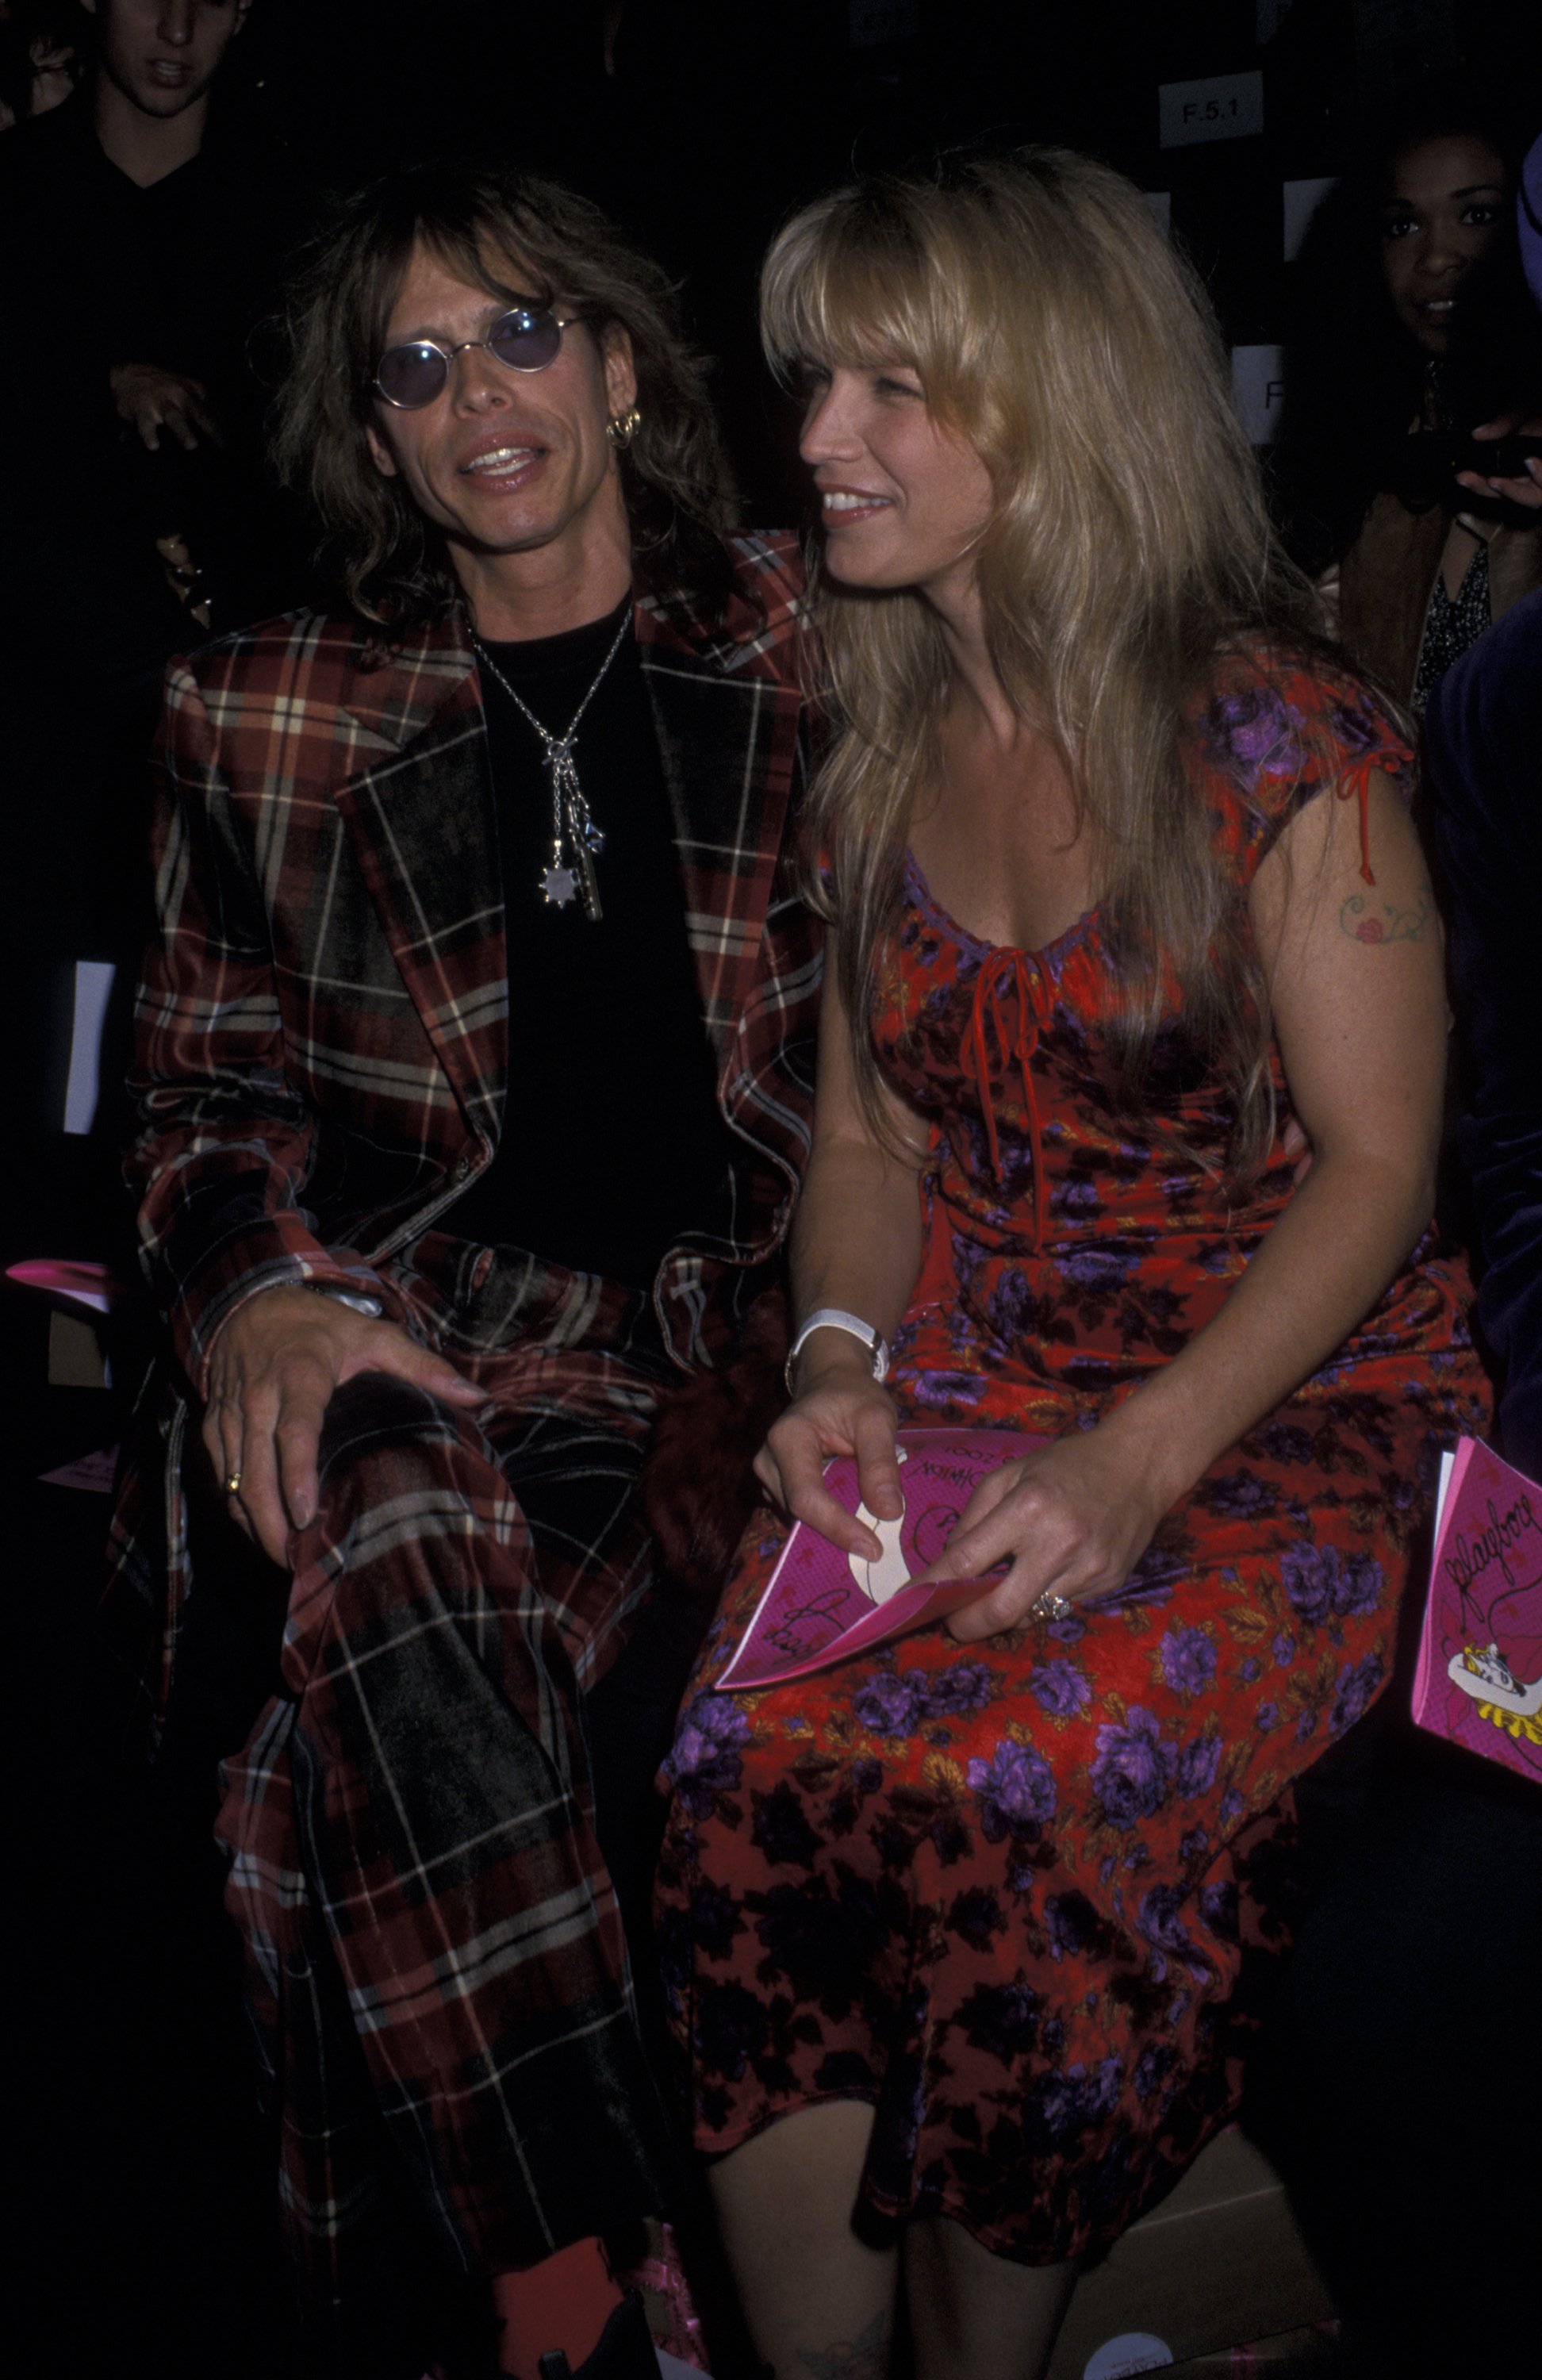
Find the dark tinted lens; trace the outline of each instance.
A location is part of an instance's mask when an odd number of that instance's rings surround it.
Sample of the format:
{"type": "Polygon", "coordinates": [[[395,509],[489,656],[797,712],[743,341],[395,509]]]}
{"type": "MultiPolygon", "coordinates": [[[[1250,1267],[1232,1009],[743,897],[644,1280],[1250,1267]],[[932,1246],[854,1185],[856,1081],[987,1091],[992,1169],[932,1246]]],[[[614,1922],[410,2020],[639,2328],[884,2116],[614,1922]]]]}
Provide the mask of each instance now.
{"type": "Polygon", "coordinates": [[[392,347],[382,357],[376,379],[376,386],[388,402],[411,410],[431,402],[443,386],[449,370],[444,356],[432,345],[419,343],[392,347]]]}
{"type": "Polygon", "coordinates": [[[497,359],[510,369],[526,371],[539,371],[552,363],[560,348],[562,332],[551,311],[521,309],[509,312],[494,322],[486,343],[497,359]]]}

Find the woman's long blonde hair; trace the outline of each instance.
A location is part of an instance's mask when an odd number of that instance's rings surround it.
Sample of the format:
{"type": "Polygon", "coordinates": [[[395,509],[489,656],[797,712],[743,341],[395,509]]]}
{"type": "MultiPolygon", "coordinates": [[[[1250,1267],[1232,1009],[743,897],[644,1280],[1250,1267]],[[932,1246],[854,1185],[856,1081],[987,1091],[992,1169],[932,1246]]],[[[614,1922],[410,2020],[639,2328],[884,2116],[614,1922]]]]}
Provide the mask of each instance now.
{"type": "MultiPolygon", "coordinates": [[[[1038,147],[925,179],[883,178],[836,191],[799,212],[774,241],[762,273],[762,334],[776,368],[903,360],[919,374],[932,413],[965,436],[989,468],[997,499],[976,564],[991,657],[1009,698],[1061,755],[1099,857],[1101,920],[1123,989],[1114,1023],[1124,1107],[1137,1116],[1153,1039],[1175,990],[1188,1040],[1232,1099],[1231,1173],[1243,1182],[1262,1163],[1272,1127],[1268,994],[1242,907],[1212,844],[1213,827],[1181,758],[1184,709],[1225,650],[1245,643],[1308,650],[1318,639],[1314,597],[1274,543],[1257,464],[1232,405],[1226,353],[1206,296],[1132,185],[1105,166],[1068,152],[1038,147]]],[[[854,1019],[868,1015],[878,943],[894,914],[913,800],[931,774],[953,675],[938,615],[917,591],[847,592],[825,580],[820,603],[835,735],[807,813],[808,894],[841,930],[841,985],[854,1019]],[[820,853],[832,863],[828,888],[813,863],[820,853]]],[[[854,1034],[859,1086],[875,1107],[876,1061],[863,1028],[854,1034]]]]}

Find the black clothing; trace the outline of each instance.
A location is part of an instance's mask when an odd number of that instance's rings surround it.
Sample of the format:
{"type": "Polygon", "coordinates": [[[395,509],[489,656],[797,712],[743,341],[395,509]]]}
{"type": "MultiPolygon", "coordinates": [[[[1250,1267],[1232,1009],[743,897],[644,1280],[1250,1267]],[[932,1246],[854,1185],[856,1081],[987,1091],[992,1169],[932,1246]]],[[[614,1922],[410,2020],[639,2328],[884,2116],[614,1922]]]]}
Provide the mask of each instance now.
{"type": "Polygon", "coordinates": [[[1478,1310],[1486,1339],[1503,1369],[1496,1437],[1508,1458],[1534,1478],[1542,1478],[1542,1049],[1536,1024],[1542,1002],[1542,939],[1536,928],[1542,892],[1542,807],[1536,795],[1542,759],[1542,592],[1518,602],[1441,680],[1426,715],[1429,813],[1448,898],[1451,975],[1460,1043],[1470,1077],[1460,1138],[1477,1234],[1478,1310]]]}
{"type": "MultiPolygon", "coordinates": [[[[297,533],[275,506],[262,469],[262,419],[269,395],[249,354],[254,333],[272,310],[283,267],[306,219],[309,186],[284,152],[212,112],[201,151],[181,167],[142,188],[106,157],[94,130],[89,91],[15,130],[0,147],[0,200],[7,232],[0,275],[7,333],[20,349],[19,389],[50,457],[58,459],[42,492],[47,533],[71,547],[127,539],[138,553],[162,535],[181,534],[205,575],[214,633],[296,602],[306,591],[297,533]],[[191,454],[167,431],[154,453],[115,414],[108,379],[112,366],[131,363],[158,366],[202,382],[225,438],[223,447],[203,437],[191,454]],[[98,476],[105,461],[114,504],[104,517],[92,487],[78,487],[77,472],[98,476]]],[[[3,456],[0,474],[17,468],[14,456],[3,456]]],[[[194,625],[184,645],[210,633],[194,625]]],[[[35,450],[21,468],[36,473],[35,450]]]]}
{"type": "MultiPolygon", "coordinates": [[[[507,926],[510,1066],[504,1128],[493,1161],[443,1221],[457,1235],[513,1246],[646,1292],[667,1248],[686,1232],[723,1229],[731,1139],[719,1110],[686,932],[683,887],[650,710],[633,637],[626,636],[585,711],[573,750],[584,795],[605,843],[594,863],[603,916],[591,923],[577,899],[561,906],[543,898],[542,879],[552,860],[552,789],[540,738],[489,668],[480,670],[507,926]]],[[[631,601],[603,620],[551,638],[484,645],[494,665],[551,733],[563,734],[590,686],[631,601]]]]}

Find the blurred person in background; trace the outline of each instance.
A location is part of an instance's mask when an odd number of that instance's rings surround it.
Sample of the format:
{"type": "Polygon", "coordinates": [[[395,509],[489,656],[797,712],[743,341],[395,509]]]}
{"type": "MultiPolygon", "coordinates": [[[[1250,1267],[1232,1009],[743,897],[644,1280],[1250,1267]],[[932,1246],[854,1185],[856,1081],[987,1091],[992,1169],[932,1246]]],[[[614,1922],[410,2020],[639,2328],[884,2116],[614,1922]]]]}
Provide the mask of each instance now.
{"type": "Polygon", "coordinates": [[[310,211],[309,183],[229,88],[249,0],[85,0],[79,18],[80,88],[0,139],[0,526],[8,566],[0,581],[0,714],[6,722],[8,778],[29,795],[8,806],[0,887],[0,1000],[38,1021],[23,1037],[21,1109],[36,1151],[7,1196],[20,1240],[115,1256],[121,1201],[113,1195],[127,1000],[112,1007],[97,1135],[59,1147],[62,1052],[69,1044],[76,961],[115,964],[125,985],[149,921],[147,756],[166,660],[211,632],[297,600],[310,580],[303,537],[264,468],[261,421],[270,393],[251,358],[253,330],[273,307],[282,261],[310,211]]]}
{"type": "MultiPolygon", "coordinates": [[[[1530,2371],[1536,2360],[1535,2319],[1518,2278],[1533,2268],[1542,2228],[1542,2180],[1526,2146],[1542,2130],[1535,2018],[1542,1961],[1542,1799],[1535,1781],[1414,1728],[1406,1714],[1414,1647],[1411,1632],[1386,1727],[1361,1740],[1362,1760],[1302,1815],[1318,1887],[1253,2072],[1252,2120],[1282,2170],[1342,2315],[1350,2368],[1366,2380],[1439,2380],[1530,2371]]],[[[1478,1320],[1499,1376],[1494,1442],[1533,1481],[1542,1481],[1542,591],[1522,599],[1439,679],[1425,712],[1426,805],[1448,914],[1460,1121],[1456,1136],[1475,1242],[1478,1320]]],[[[1527,156],[1516,199],[1521,252],[1533,299],[1542,310],[1542,141],[1527,156]]],[[[1506,500],[1542,516],[1542,471],[1509,484],[1506,500]]]]}
{"type": "Polygon", "coordinates": [[[71,97],[79,67],[83,22],[76,0],[0,0],[0,131],[47,113],[71,97]]]}
{"type": "Polygon", "coordinates": [[[1422,92],[1399,111],[1317,212],[1302,255],[1303,313],[1288,365],[1286,413],[1273,463],[1277,502],[1294,558],[1319,581],[1330,628],[1387,691],[1420,709],[1444,668],[1542,577],[1542,541],[1534,517],[1507,481],[1476,475],[1475,447],[1542,405],[1542,334],[1521,276],[1512,219],[1518,141],[1502,111],[1463,85],[1422,92]]]}

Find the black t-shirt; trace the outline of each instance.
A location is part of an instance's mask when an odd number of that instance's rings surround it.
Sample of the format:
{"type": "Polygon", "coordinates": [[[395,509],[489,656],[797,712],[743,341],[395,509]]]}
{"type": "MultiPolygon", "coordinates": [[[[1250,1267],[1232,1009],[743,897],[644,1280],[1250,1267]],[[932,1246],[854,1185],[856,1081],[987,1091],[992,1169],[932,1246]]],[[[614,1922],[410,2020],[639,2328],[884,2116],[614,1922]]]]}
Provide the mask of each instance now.
{"type": "MultiPolygon", "coordinates": [[[[650,1288],[663,1253],[686,1232],[723,1228],[732,1138],[716,1103],[713,1063],[687,940],[683,884],[651,714],[635,641],[628,633],[585,711],[573,749],[584,796],[605,845],[593,862],[603,916],[591,923],[577,899],[564,906],[545,900],[541,883],[552,856],[552,791],[540,738],[487,667],[481,673],[505,910],[509,1002],[509,1076],[503,1132],[492,1166],[443,1218],[445,1229],[491,1245],[506,1245],[638,1288],[650,1288]]],[[[625,606],[602,620],[554,638],[484,647],[500,671],[552,734],[565,733],[613,643],[625,606]]]]}

